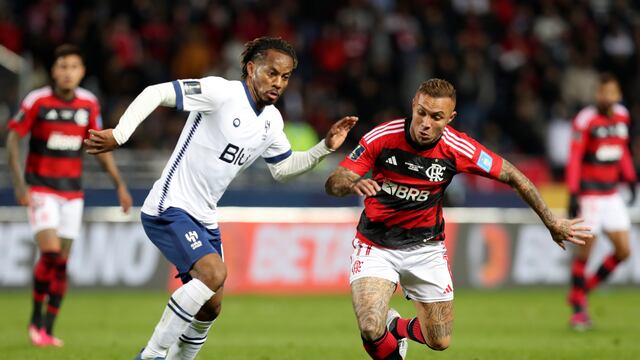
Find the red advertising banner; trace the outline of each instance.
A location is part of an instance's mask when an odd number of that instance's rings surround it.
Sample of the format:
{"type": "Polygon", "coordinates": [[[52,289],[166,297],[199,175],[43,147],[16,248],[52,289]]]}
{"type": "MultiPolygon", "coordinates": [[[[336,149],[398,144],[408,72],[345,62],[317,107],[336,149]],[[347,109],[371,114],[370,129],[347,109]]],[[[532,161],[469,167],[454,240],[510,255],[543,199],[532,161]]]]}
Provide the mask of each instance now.
{"type": "MultiPolygon", "coordinates": [[[[355,234],[356,222],[346,223],[249,223],[229,222],[220,225],[223,242],[224,259],[228,269],[228,276],[225,285],[225,292],[242,293],[343,293],[349,291],[350,256],[353,250],[352,241],[355,234]]],[[[449,251],[449,261],[453,261],[457,225],[447,224],[447,244],[449,251]]],[[[171,276],[170,289],[180,285],[174,278],[175,269],[171,276]]]]}

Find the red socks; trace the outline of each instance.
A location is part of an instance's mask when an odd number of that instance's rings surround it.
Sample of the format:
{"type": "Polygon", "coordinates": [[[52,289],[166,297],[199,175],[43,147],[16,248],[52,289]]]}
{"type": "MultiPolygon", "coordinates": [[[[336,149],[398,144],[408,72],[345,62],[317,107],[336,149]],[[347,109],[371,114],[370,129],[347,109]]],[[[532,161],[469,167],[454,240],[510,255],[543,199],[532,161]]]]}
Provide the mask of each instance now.
{"type": "Polygon", "coordinates": [[[419,319],[416,317],[412,319],[408,319],[398,318],[395,322],[394,320],[395,325],[392,323],[390,327],[392,332],[396,338],[407,338],[422,344],[426,343],[422,332],[419,319]]]}
{"type": "Polygon", "coordinates": [[[397,340],[393,334],[386,330],[382,337],[377,340],[371,342],[363,339],[363,344],[365,349],[372,359],[377,360],[402,360],[402,359],[398,351],[398,345],[397,340]]]}

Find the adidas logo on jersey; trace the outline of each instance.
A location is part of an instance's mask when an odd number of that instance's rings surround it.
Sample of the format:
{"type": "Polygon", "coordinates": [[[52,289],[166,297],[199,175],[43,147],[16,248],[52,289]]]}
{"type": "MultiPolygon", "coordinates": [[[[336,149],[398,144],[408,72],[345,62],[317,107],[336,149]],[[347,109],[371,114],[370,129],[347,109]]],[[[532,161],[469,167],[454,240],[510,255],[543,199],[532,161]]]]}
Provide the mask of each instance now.
{"type": "Polygon", "coordinates": [[[392,156],[385,161],[387,164],[396,165],[397,165],[397,162],[395,156],[392,156]]]}
{"type": "Polygon", "coordinates": [[[54,109],[50,109],[45,116],[45,119],[50,120],[57,120],[58,118],[58,114],[56,110],[54,109]]]}

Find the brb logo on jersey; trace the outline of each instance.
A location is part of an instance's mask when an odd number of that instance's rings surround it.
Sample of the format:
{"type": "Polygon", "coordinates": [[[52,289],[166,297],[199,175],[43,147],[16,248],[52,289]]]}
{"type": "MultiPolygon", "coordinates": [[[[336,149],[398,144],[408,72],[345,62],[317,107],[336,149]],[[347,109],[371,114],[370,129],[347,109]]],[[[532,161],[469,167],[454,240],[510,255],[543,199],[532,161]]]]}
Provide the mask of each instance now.
{"type": "Polygon", "coordinates": [[[202,242],[198,240],[198,235],[196,231],[190,231],[185,234],[185,237],[190,244],[191,247],[193,251],[194,250],[198,248],[202,245],[202,242]]]}
{"type": "Polygon", "coordinates": [[[444,177],[444,171],[447,167],[437,164],[433,163],[425,172],[426,175],[429,179],[429,181],[434,182],[438,182],[443,181],[444,177]]]}
{"type": "Polygon", "coordinates": [[[404,200],[408,200],[413,201],[422,202],[427,200],[430,193],[430,191],[426,190],[421,190],[406,186],[402,185],[399,185],[385,179],[381,187],[383,191],[390,195],[392,195],[404,200]]]}
{"type": "Polygon", "coordinates": [[[83,137],[74,135],[66,135],[62,133],[52,132],[47,142],[47,148],[52,150],[69,151],[76,151],[80,149],[82,145],[83,137]]]}
{"type": "Polygon", "coordinates": [[[219,158],[221,160],[230,164],[241,166],[246,163],[250,156],[245,153],[245,149],[237,146],[233,144],[229,143],[225,148],[219,158]]]}

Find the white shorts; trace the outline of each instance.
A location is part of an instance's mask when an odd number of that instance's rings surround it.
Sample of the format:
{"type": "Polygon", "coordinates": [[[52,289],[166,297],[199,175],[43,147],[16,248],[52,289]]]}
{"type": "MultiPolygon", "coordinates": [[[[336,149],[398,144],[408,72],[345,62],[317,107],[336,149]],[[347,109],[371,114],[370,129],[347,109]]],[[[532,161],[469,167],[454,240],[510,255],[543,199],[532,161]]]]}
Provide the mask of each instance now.
{"type": "Polygon", "coordinates": [[[354,250],[351,256],[350,283],[364,277],[372,277],[383,278],[401,286],[405,295],[408,299],[424,303],[428,303],[453,300],[453,283],[446,253],[446,248],[443,241],[436,241],[430,242],[426,245],[405,249],[391,249],[370,245],[362,242],[356,238],[353,242],[354,250]]]}
{"type": "Polygon", "coordinates": [[[59,237],[70,239],[74,239],[79,236],[81,227],[84,200],[82,198],[68,199],[55,194],[39,192],[31,192],[31,204],[28,209],[28,218],[34,235],[39,232],[46,229],[56,229],[59,237]]]}
{"type": "Polygon", "coordinates": [[[584,219],[584,224],[590,226],[594,234],[602,230],[607,231],[624,231],[630,229],[630,220],[627,208],[622,198],[618,192],[610,195],[584,195],[579,198],[580,214],[578,215],[584,219]]]}

